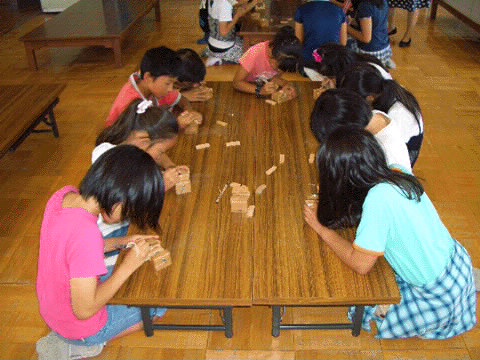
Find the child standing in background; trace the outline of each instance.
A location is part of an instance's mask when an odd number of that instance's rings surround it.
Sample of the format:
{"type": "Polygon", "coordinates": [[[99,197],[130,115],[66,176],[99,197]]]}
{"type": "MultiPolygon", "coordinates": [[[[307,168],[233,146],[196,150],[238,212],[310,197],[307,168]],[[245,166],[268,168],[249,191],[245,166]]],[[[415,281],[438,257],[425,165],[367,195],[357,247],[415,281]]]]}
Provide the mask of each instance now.
{"type": "Polygon", "coordinates": [[[367,274],[381,255],[393,267],[401,296],[401,303],[389,306],[365,307],[362,326],[365,330],[371,331],[370,322],[375,320],[378,332],[376,337],[380,339],[392,339],[416,337],[423,339],[447,339],[469,331],[476,325],[476,298],[471,259],[466,249],[450,235],[419,181],[408,171],[389,169],[383,151],[373,136],[363,129],[342,127],[331,134],[320,147],[317,159],[321,192],[318,209],[305,206],[304,210],[305,220],[319,236],[345,264],[359,274],[367,274]],[[358,226],[353,244],[332,229],[358,226]]]}
{"type": "Polygon", "coordinates": [[[177,119],[181,128],[185,128],[193,122],[201,122],[202,118],[200,113],[191,110],[191,104],[187,99],[182,97],[178,91],[174,91],[173,86],[176,80],[181,62],[176,52],[163,46],[161,47],[149,49],[145,54],[142,59],[139,72],[131,74],[128,82],[123,86],[115,100],[106,122],[107,127],[112,125],[129,105],[135,99],[151,100],[156,106],[172,108],[178,106],[185,111],[177,119]]]}
{"type": "Polygon", "coordinates": [[[323,45],[329,43],[336,43],[345,46],[347,43],[347,25],[345,13],[338,7],[327,1],[311,1],[302,5],[297,9],[295,17],[295,35],[303,44],[303,55],[305,63],[311,63],[314,59],[312,54],[314,50],[323,45]]]}
{"type": "Polygon", "coordinates": [[[339,82],[338,87],[352,90],[358,93],[370,103],[373,108],[381,111],[387,114],[392,121],[396,123],[399,131],[399,137],[405,142],[408,149],[411,165],[413,167],[418,158],[423,140],[424,129],[421,110],[417,100],[413,95],[394,80],[387,80],[383,78],[378,70],[367,64],[358,64],[345,72],[343,79],[339,82]]]}
{"type": "Polygon", "coordinates": [[[234,77],[233,85],[236,90],[243,92],[255,94],[260,97],[269,95],[276,91],[277,88],[287,86],[288,82],[282,78],[283,72],[294,72],[303,70],[302,46],[299,39],[295,36],[293,27],[285,26],[280,29],[273,40],[260,43],[253,46],[247,50],[240,60],[240,66],[234,77]]]}
{"type": "Polygon", "coordinates": [[[356,40],[352,42],[352,47],[355,51],[375,56],[388,68],[395,68],[395,65],[391,58],[392,54],[388,33],[388,5],[386,0],[361,0],[356,9],[355,18],[348,27],[348,34],[356,40]]]}
{"type": "Polygon", "coordinates": [[[240,58],[243,53],[243,40],[236,35],[236,26],[240,19],[242,17],[255,7],[259,0],[248,1],[250,0],[241,0],[237,1],[235,11],[231,0],[207,0],[209,3],[209,21],[210,35],[208,41],[208,48],[206,52],[207,57],[206,66],[220,65],[224,61],[234,63],[238,63],[240,58]]]}
{"type": "MultiPolygon", "coordinates": [[[[150,258],[153,251],[146,240],[159,238],[151,235],[136,235],[133,239],[135,248],[128,251],[122,262],[107,280],[100,282],[99,277],[107,273],[104,261],[104,241],[97,225],[97,218],[101,214],[107,219],[117,222],[127,219],[141,229],[150,228],[157,229],[164,198],[164,186],[162,174],[152,157],[139,148],[129,145],[121,145],[105,153],[91,167],[78,188],[67,186],[56,192],[47,203],[41,228],[37,283],[36,287],[41,315],[52,332],[37,342],[37,350],[40,359],[72,359],[96,356],[102,351],[104,344],[112,339],[140,329],[142,320],[140,308],[136,307],[106,305],[131,274],[150,258]]],[[[166,309],[154,309],[152,316],[163,316],[166,309]]]]}

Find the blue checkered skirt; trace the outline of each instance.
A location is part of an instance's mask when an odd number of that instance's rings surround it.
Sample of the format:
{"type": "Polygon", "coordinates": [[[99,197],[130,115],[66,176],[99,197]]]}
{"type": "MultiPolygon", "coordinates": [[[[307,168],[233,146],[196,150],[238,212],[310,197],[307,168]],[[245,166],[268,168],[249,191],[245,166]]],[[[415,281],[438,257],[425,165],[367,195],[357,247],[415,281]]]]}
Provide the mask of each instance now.
{"type": "MultiPolygon", "coordinates": [[[[450,262],[443,274],[438,277],[436,281],[423,287],[415,286],[409,284],[396,275],[396,279],[402,298],[400,303],[390,307],[384,318],[376,314],[377,307],[366,307],[362,323],[363,330],[371,331],[370,321],[375,321],[378,329],[377,338],[388,339],[418,337],[426,339],[447,339],[468,331],[476,325],[476,293],[470,256],[462,245],[455,241],[455,246],[450,262]]],[[[352,307],[348,313],[351,320],[355,309],[352,307]]]]}
{"type": "Polygon", "coordinates": [[[392,49],[390,44],[386,47],[383,49],[376,51],[365,51],[361,49],[358,45],[358,43],[355,39],[351,39],[348,43],[347,47],[355,52],[360,53],[367,54],[375,57],[381,61],[384,66],[388,68],[389,66],[389,62],[390,62],[393,55],[392,49]]]}

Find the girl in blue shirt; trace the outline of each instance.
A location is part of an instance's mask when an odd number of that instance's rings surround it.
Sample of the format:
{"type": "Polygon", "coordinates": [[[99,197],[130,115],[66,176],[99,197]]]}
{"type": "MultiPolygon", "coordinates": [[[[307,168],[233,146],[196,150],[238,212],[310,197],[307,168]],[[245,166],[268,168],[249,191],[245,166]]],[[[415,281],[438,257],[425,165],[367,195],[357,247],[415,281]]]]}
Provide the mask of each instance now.
{"type": "Polygon", "coordinates": [[[470,257],[465,249],[450,235],[420,183],[413,175],[389,168],[382,150],[375,138],[363,129],[342,127],[331,133],[318,152],[317,163],[320,175],[320,198],[317,210],[305,206],[304,212],[306,221],[344,263],[360,274],[366,274],[371,270],[379,256],[384,256],[395,272],[402,300],[398,305],[366,307],[362,324],[365,330],[370,330],[370,321],[376,321],[378,331],[377,338],[386,339],[416,337],[428,339],[445,339],[464,333],[476,325],[476,295],[470,257]],[[353,244],[331,229],[358,226],[353,244]]]}

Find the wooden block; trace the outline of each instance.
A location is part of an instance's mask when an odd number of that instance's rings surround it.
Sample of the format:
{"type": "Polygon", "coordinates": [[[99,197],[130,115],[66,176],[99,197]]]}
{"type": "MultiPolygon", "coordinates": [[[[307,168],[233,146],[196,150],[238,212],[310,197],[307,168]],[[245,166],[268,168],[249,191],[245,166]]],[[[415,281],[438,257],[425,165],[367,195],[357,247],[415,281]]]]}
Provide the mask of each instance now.
{"type": "Polygon", "coordinates": [[[150,244],[150,250],[151,254],[150,259],[152,262],[156,271],[160,270],[167,267],[172,264],[170,252],[162,247],[159,240],[150,239],[146,241],[150,244]]]}
{"type": "Polygon", "coordinates": [[[266,184],[261,184],[263,185],[258,186],[255,192],[258,195],[262,194],[263,192],[266,188],[267,187],[266,184]]]}
{"type": "Polygon", "coordinates": [[[230,185],[230,187],[234,188],[240,186],[241,186],[241,184],[236,182],[231,182],[230,185]]]}
{"type": "Polygon", "coordinates": [[[253,217],[255,208],[255,205],[249,205],[247,209],[247,213],[246,213],[249,218],[253,217]]]}
{"type": "Polygon", "coordinates": [[[248,199],[250,195],[250,192],[247,186],[245,185],[241,185],[232,188],[232,196],[238,196],[245,197],[248,199]]]}
{"type": "Polygon", "coordinates": [[[308,164],[313,164],[315,160],[315,155],[314,153],[310,153],[308,162],[310,163],[308,164]]]}
{"type": "Polygon", "coordinates": [[[231,207],[231,212],[236,213],[246,213],[248,209],[248,198],[243,196],[233,195],[232,195],[230,199],[231,207]]]}
{"type": "Polygon", "coordinates": [[[240,146],[240,141],[231,141],[233,142],[228,142],[226,143],[226,147],[239,146],[240,146]]]}
{"type": "Polygon", "coordinates": [[[188,179],[187,181],[183,181],[179,182],[175,185],[176,193],[178,195],[186,194],[191,192],[191,183],[188,179]]]}
{"type": "Polygon", "coordinates": [[[285,161],[285,156],[284,154],[280,154],[279,159],[279,164],[283,164],[285,161]]]}
{"type": "Polygon", "coordinates": [[[277,102],[273,100],[269,99],[266,99],[265,101],[266,103],[271,105],[273,106],[277,104],[277,102]]]}
{"type": "Polygon", "coordinates": [[[217,124],[223,127],[226,127],[228,124],[226,122],[220,121],[216,121],[217,124]]]}
{"type": "Polygon", "coordinates": [[[273,165],[275,166],[273,166],[269,169],[266,171],[266,175],[271,175],[277,168],[277,166],[273,165]]]}
{"type": "Polygon", "coordinates": [[[208,148],[210,147],[210,144],[208,143],[203,143],[205,144],[200,144],[196,145],[196,149],[198,150],[208,148]]]}
{"type": "Polygon", "coordinates": [[[178,176],[179,181],[189,181],[190,179],[190,170],[187,166],[186,168],[177,168],[178,176]]]}
{"type": "Polygon", "coordinates": [[[285,102],[289,100],[288,96],[283,90],[279,90],[279,91],[274,92],[271,96],[272,101],[274,101],[277,103],[281,103],[285,102]]]}

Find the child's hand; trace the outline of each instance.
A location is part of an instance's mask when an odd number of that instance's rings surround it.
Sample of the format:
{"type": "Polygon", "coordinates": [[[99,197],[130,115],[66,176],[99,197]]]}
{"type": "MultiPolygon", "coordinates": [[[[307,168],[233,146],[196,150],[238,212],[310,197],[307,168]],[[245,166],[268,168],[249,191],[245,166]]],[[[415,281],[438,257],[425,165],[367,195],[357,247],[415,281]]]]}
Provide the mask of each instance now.
{"type": "Polygon", "coordinates": [[[296,89],[292,85],[288,84],[282,87],[282,91],[287,95],[289,99],[293,99],[297,97],[296,89]]]}
{"type": "Polygon", "coordinates": [[[188,172],[189,170],[188,166],[184,165],[180,165],[180,166],[173,167],[165,170],[163,174],[165,187],[165,191],[167,191],[174,187],[179,181],[179,176],[180,174],[188,172]]]}
{"type": "Polygon", "coordinates": [[[184,129],[193,123],[201,124],[202,122],[202,114],[196,111],[190,110],[188,110],[183,112],[178,116],[177,120],[180,128],[184,129]]]}
{"type": "Polygon", "coordinates": [[[320,235],[320,234],[324,227],[318,220],[317,215],[318,204],[312,205],[314,206],[308,206],[306,203],[304,206],[304,218],[308,225],[310,225],[315,232],[320,235]]]}
{"type": "Polygon", "coordinates": [[[186,97],[190,102],[202,102],[210,100],[213,96],[213,93],[211,89],[203,86],[193,88],[189,90],[183,91],[182,92],[182,96],[186,97]]]}
{"type": "Polygon", "coordinates": [[[274,93],[278,88],[278,84],[275,83],[277,82],[272,81],[268,81],[270,82],[265,83],[261,89],[260,94],[264,96],[270,95],[274,93]]]}
{"type": "Polygon", "coordinates": [[[150,259],[151,253],[151,247],[147,240],[148,239],[159,240],[158,236],[152,235],[135,235],[131,237],[134,241],[132,243],[136,244],[130,249],[129,249],[123,260],[122,265],[128,269],[132,273],[136,270],[146,261],[150,259]]]}

